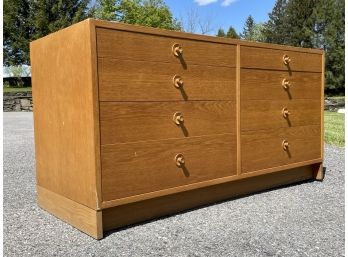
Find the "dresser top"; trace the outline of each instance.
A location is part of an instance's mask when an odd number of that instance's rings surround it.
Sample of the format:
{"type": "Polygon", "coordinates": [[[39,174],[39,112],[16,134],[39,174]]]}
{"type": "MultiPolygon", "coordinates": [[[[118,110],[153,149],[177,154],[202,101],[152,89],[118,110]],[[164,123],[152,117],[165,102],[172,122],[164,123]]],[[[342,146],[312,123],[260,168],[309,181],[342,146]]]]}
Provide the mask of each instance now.
{"type": "Polygon", "coordinates": [[[102,28],[106,29],[110,29],[133,32],[138,33],[156,35],[164,37],[170,37],[200,41],[210,42],[223,44],[238,45],[242,46],[283,50],[286,51],[292,51],[308,53],[320,54],[324,54],[324,51],[320,49],[305,48],[282,45],[242,40],[212,36],[189,33],[185,32],[168,30],[164,29],[154,28],[137,25],[133,25],[117,22],[113,22],[89,18],[85,20],[53,33],[50,34],[42,38],[35,40],[31,42],[39,41],[44,38],[50,37],[52,35],[59,33],[63,30],[69,29],[74,27],[81,23],[89,23],[90,27],[94,29],[102,28]]]}
{"type": "Polygon", "coordinates": [[[146,27],[138,25],[133,25],[117,22],[113,22],[101,20],[98,20],[90,18],[82,22],[88,21],[96,27],[99,28],[103,28],[120,30],[134,32],[148,34],[163,36],[168,37],[172,37],[202,41],[212,42],[226,44],[231,44],[236,45],[258,47],[292,51],[312,53],[322,54],[325,52],[320,49],[306,48],[296,47],[284,45],[265,43],[243,40],[204,35],[190,33],[156,28],[146,27]]]}

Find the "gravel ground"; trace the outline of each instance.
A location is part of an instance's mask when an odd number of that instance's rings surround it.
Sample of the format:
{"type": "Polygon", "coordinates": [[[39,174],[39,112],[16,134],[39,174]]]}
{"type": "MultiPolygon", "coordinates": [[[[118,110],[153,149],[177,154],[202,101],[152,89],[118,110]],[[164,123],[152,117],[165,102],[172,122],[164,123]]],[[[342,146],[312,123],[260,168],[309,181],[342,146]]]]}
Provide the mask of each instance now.
{"type": "Polygon", "coordinates": [[[216,204],[110,233],[103,240],[97,241],[55,218],[37,207],[35,186],[32,113],[4,113],[4,256],[151,256],[299,256],[344,256],[344,148],[325,146],[325,164],[327,171],[324,182],[309,182],[290,186],[216,204]]]}

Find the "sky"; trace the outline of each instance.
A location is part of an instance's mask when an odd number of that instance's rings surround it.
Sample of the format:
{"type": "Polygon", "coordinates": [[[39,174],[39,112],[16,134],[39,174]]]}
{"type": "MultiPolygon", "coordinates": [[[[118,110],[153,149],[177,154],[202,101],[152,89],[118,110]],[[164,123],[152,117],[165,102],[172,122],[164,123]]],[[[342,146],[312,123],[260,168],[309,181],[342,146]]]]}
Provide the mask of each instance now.
{"type": "Polygon", "coordinates": [[[245,21],[248,16],[252,15],[256,23],[268,21],[268,13],[271,12],[276,0],[164,0],[169,7],[174,16],[175,17],[180,19],[181,17],[185,20],[187,17],[187,13],[194,10],[202,20],[206,19],[210,19],[212,23],[213,32],[209,33],[215,35],[217,31],[220,27],[226,31],[229,26],[233,26],[237,32],[242,32],[245,21]]]}

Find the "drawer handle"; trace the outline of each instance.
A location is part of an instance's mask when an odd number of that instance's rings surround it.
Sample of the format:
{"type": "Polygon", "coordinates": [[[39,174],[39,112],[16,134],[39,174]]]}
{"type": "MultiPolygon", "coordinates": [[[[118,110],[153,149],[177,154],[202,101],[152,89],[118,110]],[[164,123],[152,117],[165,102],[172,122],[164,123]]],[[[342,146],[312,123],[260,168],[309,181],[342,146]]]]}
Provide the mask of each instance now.
{"type": "Polygon", "coordinates": [[[183,49],[181,45],[177,43],[175,43],[172,47],[172,53],[173,51],[174,56],[178,57],[183,54],[183,49]]]}
{"type": "Polygon", "coordinates": [[[183,114],[179,112],[175,112],[173,116],[173,120],[176,125],[179,125],[184,122],[184,118],[183,114]]]}
{"type": "Polygon", "coordinates": [[[185,160],[183,154],[177,154],[174,159],[175,162],[178,167],[180,167],[184,166],[185,162],[185,160]]]}
{"type": "Polygon", "coordinates": [[[291,63],[291,58],[286,54],[284,55],[283,56],[283,61],[285,65],[289,65],[290,61],[291,63]]]}
{"type": "Polygon", "coordinates": [[[287,140],[283,140],[282,142],[282,146],[284,151],[288,150],[289,146],[290,146],[288,141],[287,140]]]}
{"type": "Polygon", "coordinates": [[[173,83],[176,88],[178,88],[182,87],[184,82],[183,81],[182,77],[178,75],[175,75],[173,78],[173,83]]]}
{"type": "Polygon", "coordinates": [[[284,118],[287,118],[290,114],[290,112],[285,106],[282,110],[282,114],[284,118]]]}
{"type": "Polygon", "coordinates": [[[291,85],[290,81],[288,79],[284,78],[282,82],[282,87],[283,85],[284,89],[288,89],[291,85]]]}

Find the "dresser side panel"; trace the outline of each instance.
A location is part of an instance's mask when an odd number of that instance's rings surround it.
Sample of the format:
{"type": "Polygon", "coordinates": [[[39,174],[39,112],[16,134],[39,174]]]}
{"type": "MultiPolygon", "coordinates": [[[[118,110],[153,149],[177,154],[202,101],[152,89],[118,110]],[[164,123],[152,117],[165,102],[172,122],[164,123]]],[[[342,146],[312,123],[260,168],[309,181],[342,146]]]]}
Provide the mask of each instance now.
{"type": "Polygon", "coordinates": [[[91,27],[90,20],[86,20],[70,27],[49,35],[30,44],[30,51],[32,71],[34,114],[35,145],[36,157],[36,173],[37,185],[91,208],[97,209],[96,174],[96,144],[95,125],[96,119],[94,89],[95,83],[93,71],[95,65],[92,58],[91,27]]]}

